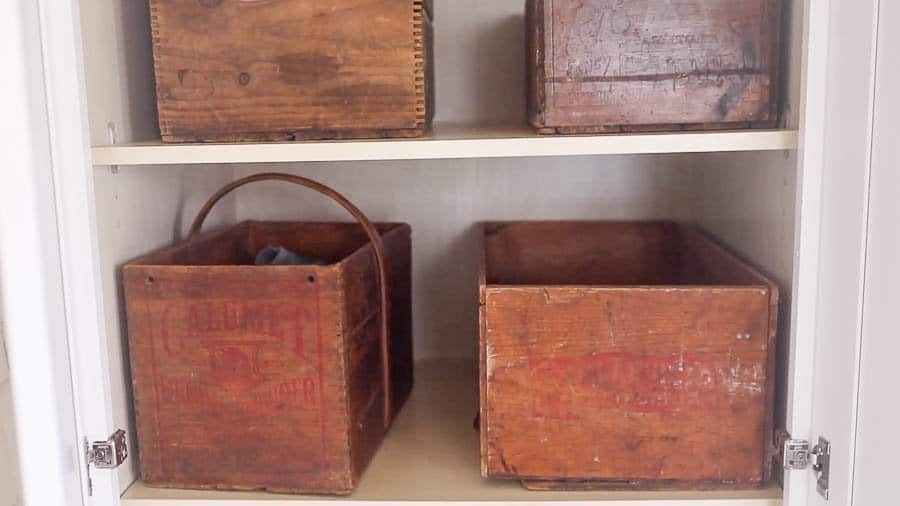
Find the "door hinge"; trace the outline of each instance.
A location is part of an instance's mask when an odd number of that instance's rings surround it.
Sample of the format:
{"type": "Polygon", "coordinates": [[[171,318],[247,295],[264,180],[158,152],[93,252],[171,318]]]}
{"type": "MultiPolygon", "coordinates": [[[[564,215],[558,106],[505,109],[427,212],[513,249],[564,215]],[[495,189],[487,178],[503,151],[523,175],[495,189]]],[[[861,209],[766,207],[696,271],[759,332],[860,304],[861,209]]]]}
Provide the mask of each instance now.
{"type": "Polygon", "coordinates": [[[125,430],[119,429],[114,433],[105,441],[97,441],[90,443],[85,439],[85,448],[87,471],[88,496],[92,495],[93,491],[91,476],[91,468],[110,470],[118,467],[128,458],[127,437],[125,430]]]}
{"type": "Polygon", "coordinates": [[[829,496],[830,450],[830,442],[820,436],[817,444],[811,447],[809,440],[799,439],[793,439],[788,436],[783,441],[783,465],[785,470],[803,470],[811,468],[817,477],[817,492],[827,500],[829,496]]]}

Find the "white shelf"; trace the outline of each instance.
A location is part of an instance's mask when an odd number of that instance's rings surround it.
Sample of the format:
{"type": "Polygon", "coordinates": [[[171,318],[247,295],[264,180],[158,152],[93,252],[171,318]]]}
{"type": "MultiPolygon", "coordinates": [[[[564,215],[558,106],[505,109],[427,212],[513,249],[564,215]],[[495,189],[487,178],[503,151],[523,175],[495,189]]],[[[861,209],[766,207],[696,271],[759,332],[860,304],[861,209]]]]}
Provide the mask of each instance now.
{"type": "Polygon", "coordinates": [[[792,150],[798,147],[798,133],[792,130],[758,130],[569,136],[539,136],[526,126],[469,126],[437,124],[427,136],[419,139],[365,140],[269,143],[211,144],[164,144],[159,141],[94,147],[92,153],[94,165],[140,165],[256,163],[434,159],[638,154],[792,150]]]}
{"type": "Polygon", "coordinates": [[[781,490],[777,487],[748,491],[688,492],[528,492],[516,482],[484,480],[480,477],[478,435],[472,425],[477,409],[476,367],[472,362],[440,361],[418,364],[414,392],[363,478],[355,494],[348,498],[288,496],[249,492],[221,492],[151,489],[139,482],[132,485],[122,497],[122,506],[263,506],[359,504],[400,502],[423,505],[452,502],[536,505],[575,505],[600,502],[605,506],[781,506],[781,490]]]}

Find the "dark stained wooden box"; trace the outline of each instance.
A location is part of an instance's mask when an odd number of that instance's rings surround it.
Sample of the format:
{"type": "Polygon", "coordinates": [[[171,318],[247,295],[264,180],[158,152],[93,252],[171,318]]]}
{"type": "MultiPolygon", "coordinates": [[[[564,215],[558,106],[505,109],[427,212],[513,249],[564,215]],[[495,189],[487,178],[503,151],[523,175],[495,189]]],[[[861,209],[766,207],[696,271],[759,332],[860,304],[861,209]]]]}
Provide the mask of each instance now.
{"type": "Polygon", "coordinates": [[[769,481],[773,418],[774,360],[778,289],[769,280],[694,229],[667,223],[573,222],[563,223],[526,223],[492,223],[484,225],[484,264],[480,290],[481,464],[485,477],[523,480],[527,487],[537,489],[633,488],[664,489],[751,488],[769,481]]]}
{"type": "Polygon", "coordinates": [[[223,141],[273,141],[367,137],[418,137],[428,129],[434,108],[431,0],[150,0],[159,121],[163,142],[223,141]]]}
{"type": "Polygon", "coordinates": [[[779,79],[782,0],[527,0],[529,108],[530,121],[539,132],[571,134],[663,130],[768,127],[776,126],[779,110],[779,79]]]}
{"type": "MultiPolygon", "coordinates": [[[[385,434],[383,372],[379,342],[380,308],[373,247],[357,224],[246,222],[231,228],[210,232],[125,265],[124,273],[133,384],[142,480],[150,486],[205,489],[262,490],[290,493],[350,494],[385,434]],[[268,245],[279,245],[330,263],[322,266],[253,267],[254,252],[268,245]]],[[[394,418],[412,388],[411,294],[410,275],[411,256],[410,229],[406,224],[378,224],[389,268],[390,306],[390,388],[392,401],[388,421],[394,418]]]]}

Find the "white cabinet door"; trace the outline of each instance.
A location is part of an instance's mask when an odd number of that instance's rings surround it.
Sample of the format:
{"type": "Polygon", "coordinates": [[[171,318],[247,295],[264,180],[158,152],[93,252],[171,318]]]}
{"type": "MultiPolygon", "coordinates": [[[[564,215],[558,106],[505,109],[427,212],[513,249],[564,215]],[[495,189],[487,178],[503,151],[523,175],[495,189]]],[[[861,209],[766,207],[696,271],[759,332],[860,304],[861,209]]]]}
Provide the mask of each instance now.
{"type": "Polygon", "coordinates": [[[0,59],[9,70],[0,95],[0,136],[3,140],[4,168],[0,177],[0,266],[6,334],[10,364],[23,500],[26,506],[105,506],[117,503],[118,488],[114,473],[93,473],[94,497],[88,497],[85,440],[103,440],[113,431],[109,403],[104,336],[100,330],[96,236],[93,211],[92,176],[88,141],[78,12],[79,0],[15,0],[0,3],[0,59]]]}
{"type": "MultiPolygon", "coordinates": [[[[799,275],[807,275],[806,283],[801,280],[798,289],[808,297],[815,286],[814,321],[805,320],[812,314],[805,312],[795,320],[795,338],[802,342],[815,342],[811,349],[795,348],[794,368],[809,364],[813,371],[808,398],[801,397],[805,389],[795,387],[793,405],[797,414],[790,429],[795,438],[809,439],[814,446],[822,436],[830,442],[830,466],[828,476],[828,500],[819,491],[818,475],[810,470],[789,472],[788,481],[789,506],[853,505],[853,484],[864,292],[866,284],[866,260],[872,163],[872,151],[876,55],[880,52],[877,37],[880,0],[835,0],[830,2],[812,2],[812,9],[830,9],[827,41],[817,41],[827,45],[827,66],[819,84],[825,88],[822,159],[820,202],[803,208],[820,219],[818,240],[815,244],[801,243],[799,248],[815,248],[817,261],[800,266],[799,275]],[[803,422],[806,401],[810,403],[808,424],[803,422]],[[807,271],[814,266],[814,275],[807,271]]],[[[806,305],[811,300],[800,298],[798,306],[806,305]]],[[[889,504],[881,502],[864,502],[859,504],[889,504]]]]}
{"type": "Polygon", "coordinates": [[[898,401],[900,342],[897,325],[900,302],[897,292],[900,282],[900,156],[900,60],[895,49],[900,47],[900,2],[888,1],[881,3],[872,160],[871,191],[863,321],[861,364],[853,493],[853,506],[872,506],[897,504],[896,461],[900,446],[897,432],[900,427],[900,405],[898,401]]]}
{"type": "MultiPolygon", "coordinates": [[[[44,66],[41,8],[34,1],[14,0],[0,3],[0,56],[5,72],[0,88],[0,140],[3,167],[0,171],[0,287],[7,351],[10,364],[10,381],[20,472],[21,497],[25,505],[72,506],[82,505],[83,475],[80,459],[85,450],[77,434],[75,401],[73,395],[63,277],[60,267],[64,253],[60,244],[54,192],[54,162],[49,115],[52,105],[45,93],[46,73],[44,66]]],[[[0,460],[1,469],[16,464],[0,460]]]]}

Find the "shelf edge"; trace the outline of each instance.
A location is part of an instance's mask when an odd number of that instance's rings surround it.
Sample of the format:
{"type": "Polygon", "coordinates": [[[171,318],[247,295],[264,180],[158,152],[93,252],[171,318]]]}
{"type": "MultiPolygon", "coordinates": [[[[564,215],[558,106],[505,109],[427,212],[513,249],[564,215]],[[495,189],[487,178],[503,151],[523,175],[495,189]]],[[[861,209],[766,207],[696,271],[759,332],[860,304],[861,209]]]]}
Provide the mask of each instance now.
{"type": "Polygon", "coordinates": [[[376,140],[250,144],[181,144],[141,143],[92,147],[94,166],[123,165],[173,165],[361,161],[457,159],[654,154],[794,150],[798,148],[798,130],[766,130],[756,131],[706,132],[593,136],[449,138],[431,138],[392,141],[376,140]]]}

